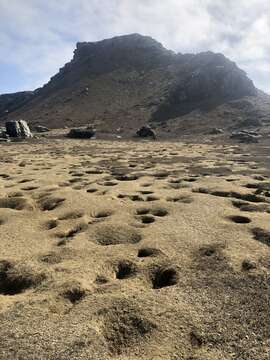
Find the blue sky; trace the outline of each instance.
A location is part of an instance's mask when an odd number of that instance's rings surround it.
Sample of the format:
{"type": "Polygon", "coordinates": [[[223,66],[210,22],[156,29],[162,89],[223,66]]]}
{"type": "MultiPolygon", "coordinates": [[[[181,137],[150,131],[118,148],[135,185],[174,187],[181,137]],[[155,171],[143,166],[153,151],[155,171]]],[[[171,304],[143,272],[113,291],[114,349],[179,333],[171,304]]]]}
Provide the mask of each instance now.
{"type": "Polygon", "coordinates": [[[120,0],[0,0],[0,93],[28,90],[32,90],[44,84],[67,62],[72,58],[75,45],[77,41],[95,41],[111,37],[135,32],[150,36],[163,43],[164,46],[177,52],[197,52],[209,50],[223,53],[245,70],[258,88],[270,93],[270,0],[120,0]]]}

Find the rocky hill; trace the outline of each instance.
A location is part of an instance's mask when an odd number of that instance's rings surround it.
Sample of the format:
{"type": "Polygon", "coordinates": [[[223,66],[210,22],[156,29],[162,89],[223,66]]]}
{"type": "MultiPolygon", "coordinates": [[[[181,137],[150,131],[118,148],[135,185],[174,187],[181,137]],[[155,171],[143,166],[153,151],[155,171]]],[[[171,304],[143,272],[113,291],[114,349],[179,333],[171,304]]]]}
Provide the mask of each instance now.
{"type": "Polygon", "coordinates": [[[33,97],[34,93],[35,92],[28,91],[24,91],[26,92],[20,92],[0,95],[0,117],[2,117],[8,114],[8,112],[12,112],[21,107],[25,104],[33,97]]]}
{"type": "Polygon", "coordinates": [[[123,133],[131,133],[142,124],[149,123],[167,133],[194,132],[217,126],[232,128],[247,124],[269,123],[270,97],[257,90],[252,82],[242,70],[234,63],[221,54],[207,52],[196,54],[177,54],[164,48],[161,44],[149,37],[133,34],[91,43],[78,43],[72,60],[63,67],[47,84],[33,92],[18,93],[0,96],[0,120],[22,118],[33,125],[42,124],[53,128],[87,124],[91,123],[106,132],[113,132],[121,127],[123,133]]]}

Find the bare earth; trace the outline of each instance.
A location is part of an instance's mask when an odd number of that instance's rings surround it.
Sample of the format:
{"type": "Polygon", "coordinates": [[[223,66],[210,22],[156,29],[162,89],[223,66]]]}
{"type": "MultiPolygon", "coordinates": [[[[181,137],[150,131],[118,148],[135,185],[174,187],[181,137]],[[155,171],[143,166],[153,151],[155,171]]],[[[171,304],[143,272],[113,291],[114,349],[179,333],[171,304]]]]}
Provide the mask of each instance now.
{"type": "Polygon", "coordinates": [[[175,143],[163,142],[85,141],[61,139],[41,139],[37,141],[0,145],[0,355],[1,360],[141,359],[227,360],[232,359],[265,360],[270,358],[270,193],[269,146],[249,146],[175,143]]]}

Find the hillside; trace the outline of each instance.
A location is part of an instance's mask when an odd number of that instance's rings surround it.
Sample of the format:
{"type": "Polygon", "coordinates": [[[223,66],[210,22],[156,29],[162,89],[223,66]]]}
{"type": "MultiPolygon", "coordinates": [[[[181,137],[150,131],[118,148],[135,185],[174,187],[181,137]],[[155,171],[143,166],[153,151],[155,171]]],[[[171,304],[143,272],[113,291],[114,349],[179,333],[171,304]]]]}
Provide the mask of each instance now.
{"type": "Polygon", "coordinates": [[[33,92],[4,95],[0,96],[0,120],[23,118],[32,125],[41,124],[54,128],[92,123],[101,130],[112,132],[121,127],[124,133],[132,133],[138,126],[149,122],[165,132],[200,131],[200,127],[222,126],[226,128],[232,127],[255,116],[265,122],[269,119],[270,97],[258,91],[244,72],[223,55],[207,52],[196,54],[177,54],[164,48],[161,44],[149,37],[133,34],[91,43],[77,43],[73,58],[47,84],[33,92]],[[21,94],[26,94],[22,100],[21,94]]]}

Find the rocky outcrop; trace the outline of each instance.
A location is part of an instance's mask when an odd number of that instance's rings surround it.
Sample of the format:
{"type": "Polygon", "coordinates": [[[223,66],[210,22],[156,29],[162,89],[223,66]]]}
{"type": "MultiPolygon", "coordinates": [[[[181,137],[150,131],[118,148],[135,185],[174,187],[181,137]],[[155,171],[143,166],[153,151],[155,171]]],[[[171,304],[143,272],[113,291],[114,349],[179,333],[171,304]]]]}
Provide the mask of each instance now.
{"type": "Polygon", "coordinates": [[[84,129],[79,128],[75,128],[71,129],[67,135],[67,137],[71,138],[80,139],[89,139],[95,136],[95,129],[91,128],[93,127],[88,127],[86,128],[82,128],[84,129]]]}
{"type": "Polygon", "coordinates": [[[9,137],[7,133],[6,134],[6,129],[2,127],[0,129],[0,142],[7,142],[9,141],[9,137]]]}
{"type": "Polygon", "coordinates": [[[259,140],[261,136],[256,132],[248,131],[242,130],[244,131],[237,131],[233,133],[232,132],[231,139],[232,139],[236,140],[242,143],[258,143],[259,140]]]}
{"type": "Polygon", "coordinates": [[[26,121],[22,120],[17,120],[19,121],[10,121],[6,122],[6,132],[8,135],[8,136],[16,138],[31,138],[32,136],[32,134],[30,130],[26,121]]]}
{"type": "Polygon", "coordinates": [[[146,125],[144,126],[142,126],[136,133],[137,136],[143,138],[148,138],[146,137],[150,138],[149,137],[153,139],[156,139],[156,134],[155,132],[150,126],[146,125]]]}

